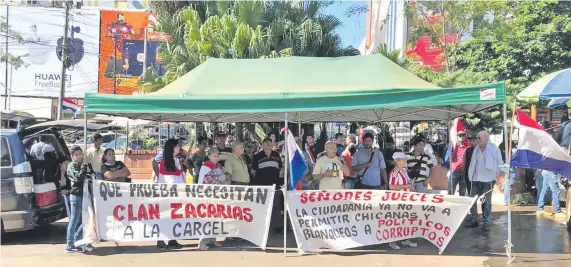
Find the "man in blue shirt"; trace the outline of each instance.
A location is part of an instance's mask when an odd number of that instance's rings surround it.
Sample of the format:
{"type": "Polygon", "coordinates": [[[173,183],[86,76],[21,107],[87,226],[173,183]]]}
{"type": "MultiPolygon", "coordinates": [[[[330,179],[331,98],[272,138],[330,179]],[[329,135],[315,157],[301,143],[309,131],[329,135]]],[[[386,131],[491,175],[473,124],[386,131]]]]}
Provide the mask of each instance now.
{"type": "Polygon", "coordinates": [[[363,137],[363,147],[358,150],[354,155],[352,164],[353,170],[361,179],[361,189],[384,189],[388,184],[388,179],[386,171],[386,164],[382,152],[373,148],[374,137],[372,133],[366,133],[363,137]]]}

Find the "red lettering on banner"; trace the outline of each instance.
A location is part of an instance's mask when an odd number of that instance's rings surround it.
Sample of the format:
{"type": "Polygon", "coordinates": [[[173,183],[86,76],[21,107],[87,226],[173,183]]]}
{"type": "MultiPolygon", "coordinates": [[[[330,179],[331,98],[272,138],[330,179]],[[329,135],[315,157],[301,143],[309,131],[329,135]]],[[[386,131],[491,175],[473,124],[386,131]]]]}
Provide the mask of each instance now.
{"type": "Polygon", "coordinates": [[[137,219],[134,215],[133,206],[134,205],[130,204],[127,207],[128,217],[128,221],[136,221],[137,219]]]}
{"type": "Polygon", "coordinates": [[[140,221],[141,220],[148,220],[148,216],[147,211],[144,205],[140,205],[138,211],[137,217],[136,219],[140,221]]]}
{"type": "Polygon", "coordinates": [[[157,204],[149,204],[149,212],[148,210],[149,219],[160,219],[160,214],[159,205],[157,204]]]}
{"type": "Polygon", "coordinates": [[[243,217],[242,211],[240,207],[236,206],[237,207],[234,207],[232,211],[233,215],[234,220],[235,219],[241,220],[245,219],[243,217]]]}
{"type": "Polygon", "coordinates": [[[333,196],[333,200],[341,200],[343,198],[343,194],[340,192],[336,192],[333,196]]]}
{"type": "Polygon", "coordinates": [[[353,197],[353,192],[349,191],[347,192],[345,192],[344,200],[351,200],[353,197]]]}
{"type": "Polygon", "coordinates": [[[180,203],[171,203],[170,206],[172,210],[171,211],[171,219],[176,219],[183,218],[183,215],[181,214],[177,214],[177,212],[182,206],[182,204],[180,203]]]}
{"type": "Polygon", "coordinates": [[[371,200],[372,198],[372,196],[373,192],[371,191],[369,191],[364,194],[364,198],[363,199],[367,201],[371,200]]]}
{"type": "Polygon", "coordinates": [[[439,237],[436,243],[436,244],[440,249],[443,245],[444,239],[443,237],[439,237]]]}
{"type": "Polygon", "coordinates": [[[208,205],[208,209],[207,213],[208,218],[213,218],[218,217],[217,214],[217,207],[214,205],[208,205]]]}
{"type": "Polygon", "coordinates": [[[119,211],[124,211],[125,209],[126,208],[122,205],[117,205],[113,210],[113,215],[114,219],[118,221],[122,221],[124,218],[124,216],[120,216],[119,213],[119,211]]]}
{"type": "Polygon", "coordinates": [[[225,213],[226,208],[225,206],[221,204],[217,204],[217,207],[218,217],[223,218],[229,218],[229,217],[226,213],[226,211],[225,213]]]}
{"type": "Polygon", "coordinates": [[[205,210],[207,209],[206,205],[204,204],[199,204],[197,207],[197,214],[198,218],[206,218],[207,215],[205,210]]]}
{"type": "Polygon", "coordinates": [[[442,195],[433,195],[433,197],[432,202],[435,203],[440,203],[444,202],[444,196],[442,195]]]}
{"type": "Polygon", "coordinates": [[[450,234],[451,229],[447,226],[444,228],[444,233],[447,238],[450,234]]]}
{"type": "Polygon", "coordinates": [[[194,205],[189,203],[185,205],[185,218],[192,218],[196,217],[196,210],[194,205]]]}
{"type": "Polygon", "coordinates": [[[244,208],[243,211],[244,217],[244,221],[248,222],[252,222],[253,218],[252,214],[251,213],[251,209],[249,208],[244,208]]]}

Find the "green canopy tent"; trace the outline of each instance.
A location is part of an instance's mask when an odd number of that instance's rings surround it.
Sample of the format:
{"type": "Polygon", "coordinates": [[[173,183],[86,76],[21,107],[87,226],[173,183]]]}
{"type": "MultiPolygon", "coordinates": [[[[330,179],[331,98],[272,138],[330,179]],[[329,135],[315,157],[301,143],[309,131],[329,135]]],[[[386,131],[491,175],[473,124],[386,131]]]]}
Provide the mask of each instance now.
{"type": "MultiPolygon", "coordinates": [[[[356,121],[376,122],[381,121],[446,120],[501,104],[504,109],[504,121],[506,121],[506,95],[504,82],[471,87],[449,88],[440,88],[421,79],[381,55],[364,56],[328,58],[294,57],[270,59],[210,59],[179,79],[157,92],[145,95],[127,96],[87,94],[85,98],[85,112],[120,116],[136,119],[187,122],[265,122],[288,121],[288,113],[291,121],[323,122],[356,121]]],[[[511,253],[511,228],[508,237],[509,249],[511,253]]],[[[284,230],[284,254],[287,234],[284,230]]],[[[504,133],[507,138],[507,127],[504,123],[504,133]]],[[[288,165],[286,160],[285,170],[287,174],[288,165]]],[[[287,212],[286,200],[283,208],[287,212]]],[[[284,225],[288,224],[284,215],[284,225]]],[[[508,224],[512,223],[508,214],[508,224]]]]}
{"type": "Polygon", "coordinates": [[[505,103],[505,88],[503,83],[490,84],[479,86],[455,88],[440,88],[425,81],[380,55],[331,58],[294,57],[270,59],[210,59],[179,79],[157,92],[138,96],[126,96],[87,94],[85,98],[85,112],[121,116],[137,119],[171,121],[246,122],[267,122],[284,121],[283,112],[290,112],[290,119],[296,121],[331,122],[351,120],[373,122],[382,121],[445,120],[505,103]]]}

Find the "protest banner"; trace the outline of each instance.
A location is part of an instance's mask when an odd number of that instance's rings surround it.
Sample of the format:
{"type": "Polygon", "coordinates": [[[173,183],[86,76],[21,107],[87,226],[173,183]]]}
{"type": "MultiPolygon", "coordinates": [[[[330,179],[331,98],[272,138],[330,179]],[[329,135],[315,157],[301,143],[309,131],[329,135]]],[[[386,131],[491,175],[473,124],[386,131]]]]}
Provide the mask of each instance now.
{"type": "Polygon", "coordinates": [[[152,184],[118,183],[103,181],[94,181],[93,190],[97,235],[99,239],[117,242],[146,241],[153,240],[174,240],[202,238],[237,237],[245,239],[265,249],[267,240],[274,194],[274,186],[242,186],[220,185],[190,184],[152,184]]]}
{"type": "Polygon", "coordinates": [[[299,250],[304,251],[313,251],[323,248],[344,249],[391,242],[413,238],[423,238],[436,245],[441,254],[445,249],[476,199],[474,198],[400,191],[336,190],[320,191],[298,191],[288,192],[287,198],[288,208],[299,250]]]}

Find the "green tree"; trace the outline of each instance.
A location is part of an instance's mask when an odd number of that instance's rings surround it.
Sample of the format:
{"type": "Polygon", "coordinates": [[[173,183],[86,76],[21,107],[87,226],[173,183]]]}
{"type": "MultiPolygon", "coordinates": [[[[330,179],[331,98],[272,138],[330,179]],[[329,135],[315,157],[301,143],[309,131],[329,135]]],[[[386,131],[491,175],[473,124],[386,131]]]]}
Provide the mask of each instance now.
{"type": "Polygon", "coordinates": [[[510,3],[509,14],[499,27],[484,36],[480,36],[460,46],[458,50],[458,67],[476,72],[488,73],[497,80],[506,82],[508,93],[508,104],[511,108],[515,96],[527,86],[544,75],[571,66],[571,2],[563,1],[521,1],[510,3]]]}

